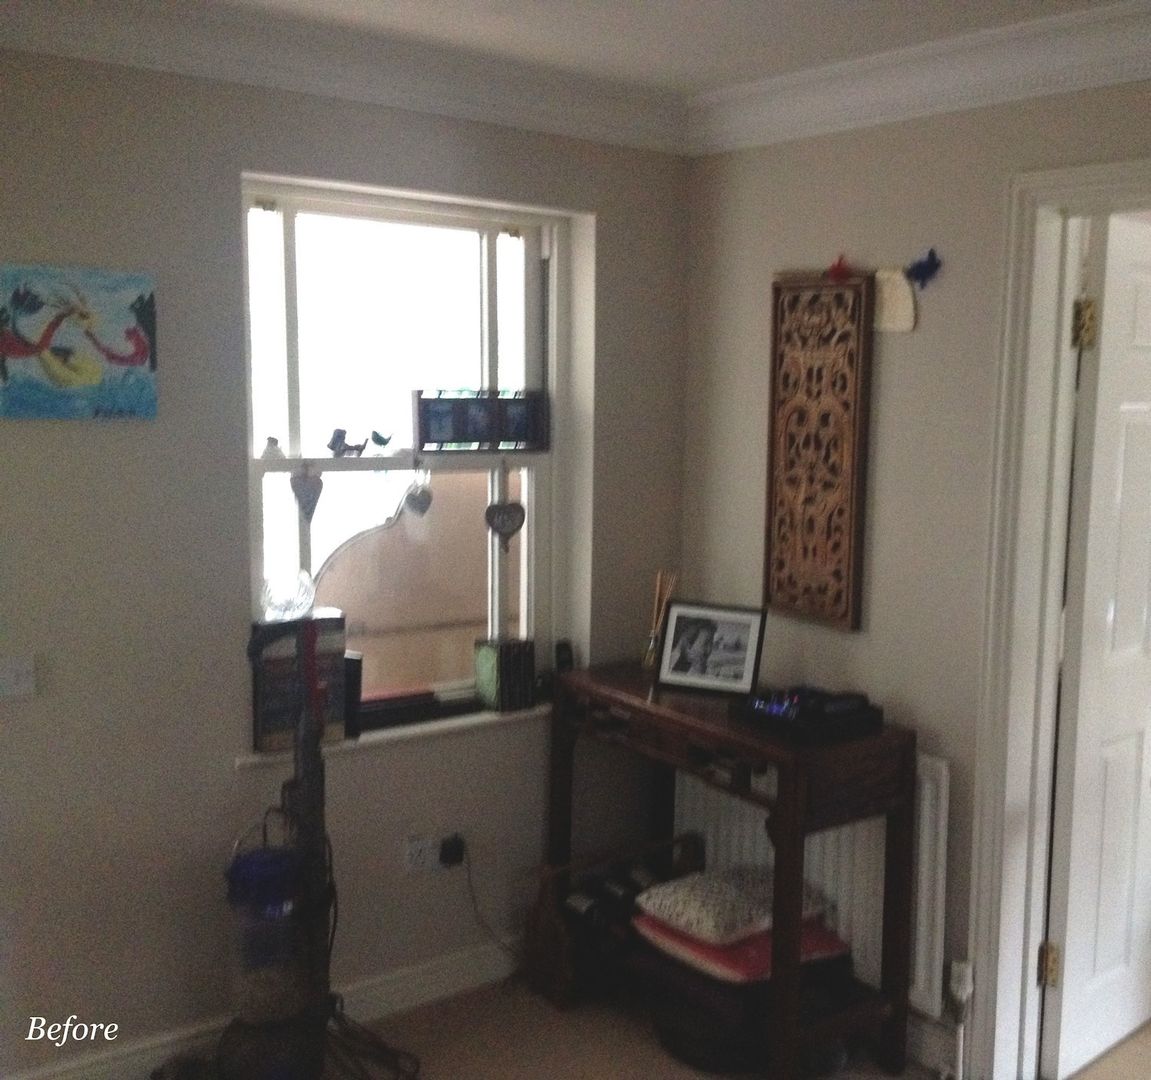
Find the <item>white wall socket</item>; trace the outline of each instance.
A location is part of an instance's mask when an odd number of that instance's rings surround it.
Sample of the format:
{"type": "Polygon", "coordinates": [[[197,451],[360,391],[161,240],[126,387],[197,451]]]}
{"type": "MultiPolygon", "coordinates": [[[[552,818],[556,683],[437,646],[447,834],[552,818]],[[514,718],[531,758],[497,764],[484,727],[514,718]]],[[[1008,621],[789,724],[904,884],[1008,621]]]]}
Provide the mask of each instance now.
{"type": "Polygon", "coordinates": [[[409,834],[404,840],[403,853],[403,862],[407,874],[414,874],[451,869],[440,861],[441,844],[455,835],[459,835],[458,830],[445,830],[433,832],[409,834]]]}
{"type": "Polygon", "coordinates": [[[26,698],[36,696],[35,662],[33,656],[0,656],[0,698],[26,698]]]}
{"type": "Polygon", "coordinates": [[[426,834],[412,834],[406,838],[404,848],[404,863],[406,871],[410,874],[421,873],[439,868],[439,838],[426,834]]]}

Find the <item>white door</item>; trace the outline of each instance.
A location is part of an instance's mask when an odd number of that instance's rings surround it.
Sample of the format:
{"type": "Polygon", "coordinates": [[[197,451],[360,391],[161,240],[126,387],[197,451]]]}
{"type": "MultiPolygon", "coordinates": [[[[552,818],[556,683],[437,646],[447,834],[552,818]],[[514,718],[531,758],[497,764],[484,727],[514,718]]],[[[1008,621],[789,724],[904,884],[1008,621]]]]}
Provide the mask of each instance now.
{"type": "Polygon", "coordinates": [[[1106,223],[1105,273],[1098,351],[1084,358],[1068,566],[1066,643],[1058,747],[1048,938],[1062,949],[1062,972],[1044,995],[1041,1076],[1062,1080],[1151,1018],[1151,611],[1151,215],[1113,215],[1106,223]]]}

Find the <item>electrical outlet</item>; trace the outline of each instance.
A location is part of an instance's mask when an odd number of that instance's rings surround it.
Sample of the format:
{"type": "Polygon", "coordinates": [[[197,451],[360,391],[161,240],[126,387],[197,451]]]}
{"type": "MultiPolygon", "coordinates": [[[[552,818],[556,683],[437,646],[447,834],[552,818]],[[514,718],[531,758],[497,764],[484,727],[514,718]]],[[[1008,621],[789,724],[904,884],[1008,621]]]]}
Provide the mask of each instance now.
{"type": "Polygon", "coordinates": [[[36,675],[34,657],[27,655],[0,656],[0,698],[25,698],[34,696],[36,692],[36,675]]]}
{"type": "Polygon", "coordinates": [[[423,873],[437,868],[439,864],[439,838],[433,839],[429,834],[413,834],[406,837],[404,849],[404,865],[409,874],[423,873]]]}
{"type": "Polygon", "coordinates": [[[458,830],[445,832],[413,833],[405,838],[403,855],[405,868],[408,874],[418,874],[433,871],[450,869],[463,861],[464,851],[462,834],[458,830]]]}

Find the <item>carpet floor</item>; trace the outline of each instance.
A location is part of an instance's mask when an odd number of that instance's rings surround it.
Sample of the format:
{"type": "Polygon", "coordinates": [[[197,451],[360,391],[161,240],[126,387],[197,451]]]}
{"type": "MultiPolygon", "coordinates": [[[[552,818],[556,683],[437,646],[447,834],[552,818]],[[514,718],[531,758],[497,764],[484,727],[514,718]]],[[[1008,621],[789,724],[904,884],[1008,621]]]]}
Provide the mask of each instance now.
{"type": "MultiPolygon", "coordinates": [[[[711,1075],[681,1064],[664,1051],[643,1011],[613,1004],[588,1004],[560,1011],[515,980],[464,994],[385,1019],[374,1026],[387,1041],[421,1058],[421,1080],[697,1080],[711,1075]]],[[[852,1062],[833,1074],[836,1080],[871,1080],[887,1075],[863,1062],[852,1062]]],[[[928,1073],[909,1067],[904,1080],[931,1080],[928,1073]]]]}
{"type": "Polygon", "coordinates": [[[1072,1080],[1140,1080],[1151,1075],[1151,1023],[1143,1027],[1076,1075],[1072,1080]]]}

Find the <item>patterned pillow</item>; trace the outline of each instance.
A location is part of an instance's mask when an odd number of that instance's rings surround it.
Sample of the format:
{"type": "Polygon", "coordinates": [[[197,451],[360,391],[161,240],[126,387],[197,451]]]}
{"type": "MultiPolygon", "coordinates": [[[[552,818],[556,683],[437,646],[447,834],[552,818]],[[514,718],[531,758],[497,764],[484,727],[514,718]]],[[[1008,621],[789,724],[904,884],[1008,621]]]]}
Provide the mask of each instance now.
{"type": "MultiPolygon", "coordinates": [[[[734,866],[718,872],[717,876],[733,885],[747,895],[771,907],[774,894],[774,878],[772,868],[745,864],[734,866]]],[[[830,907],[826,896],[817,886],[805,880],[803,889],[802,908],[802,919],[806,921],[823,916],[830,907]]]]}
{"type": "MultiPolygon", "coordinates": [[[[770,870],[746,866],[739,866],[716,872],[697,872],[648,888],[637,897],[636,905],[646,914],[690,937],[712,945],[727,945],[772,927],[773,881],[770,870]]],[[[813,918],[822,912],[823,906],[816,890],[805,886],[803,918],[813,918]]]]}

